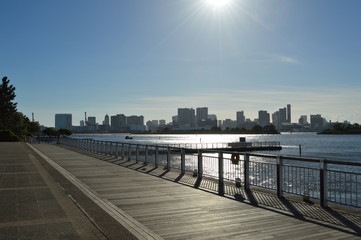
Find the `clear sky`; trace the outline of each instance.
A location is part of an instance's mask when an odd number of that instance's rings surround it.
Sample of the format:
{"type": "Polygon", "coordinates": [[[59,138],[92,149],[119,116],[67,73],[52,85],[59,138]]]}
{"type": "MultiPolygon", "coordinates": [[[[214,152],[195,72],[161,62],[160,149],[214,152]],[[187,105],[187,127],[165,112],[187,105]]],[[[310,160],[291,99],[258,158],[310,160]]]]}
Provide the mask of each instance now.
{"type": "Polygon", "coordinates": [[[248,118],[256,118],[260,109],[272,113],[288,104],[292,105],[292,121],[297,122],[300,115],[320,114],[328,120],[361,122],[361,0],[227,0],[223,7],[209,0],[31,0],[0,0],[0,76],[7,76],[16,88],[18,110],[30,117],[33,112],[37,121],[48,126],[54,126],[54,114],[59,113],[73,113],[73,125],[78,125],[86,112],[101,122],[106,114],[144,115],[145,120],[162,119],[169,121],[177,112],[177,108],[193,107],[209,107],[209,114],[216,114],[219,120],[236,118],[236,111],[243,110],[248,118]]]}

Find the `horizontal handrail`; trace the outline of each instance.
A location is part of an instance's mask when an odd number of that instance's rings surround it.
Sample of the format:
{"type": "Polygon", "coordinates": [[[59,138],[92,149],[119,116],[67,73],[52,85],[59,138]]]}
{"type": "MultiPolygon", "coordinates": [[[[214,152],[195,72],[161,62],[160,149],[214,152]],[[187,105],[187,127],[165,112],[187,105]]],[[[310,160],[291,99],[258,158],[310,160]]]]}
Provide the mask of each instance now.
{"type": "Polygon", "coordinates": [[[357,207],[361,207],[361,163],[302,157],[273,155],[268,154],[226,151],[214,151],[203,149],[189,151],[185,148],[177,146],[162,145],[126,142],[103,141],[90,139],[70,138],[60,138],[61,144],[93,152],[120,157],[125,159],[154,164],[156,167],[163,166],[167,169],[179,169],[182,173],[191,172],[199,178],[206,176],[212,177],[218,180],[220,195],[224,186],[224,179],[239,184],[241,181],[246,190],[253,186],[275,190],[280,198],[285,193],[304,196],[319,199],[322,206],[326,206],[330,202],[357,207]],[[332,169],[327,166],[332,165],[332,169]]]}

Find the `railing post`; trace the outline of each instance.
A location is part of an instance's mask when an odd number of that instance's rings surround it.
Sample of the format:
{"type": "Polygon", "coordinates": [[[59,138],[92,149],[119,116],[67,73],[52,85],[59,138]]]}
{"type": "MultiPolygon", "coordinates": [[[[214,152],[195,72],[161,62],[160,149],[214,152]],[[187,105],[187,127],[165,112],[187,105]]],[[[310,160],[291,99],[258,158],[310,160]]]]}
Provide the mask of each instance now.
{"type": "Polygon", "coordinates": [[[181,174],[185,174],[185,149],[183,148],[181,148],[181,174]]]}
{"type": "Polygon", "coordinates": [[[121,156],[123,160],[124,158],[124,154],[125,150],[124,152],[125,147],[123,146],[126,144],[122,143],[122,147],[121,156]]]}
{"type": "Polygon", "coordinates": [[[144,164],[147,164],[148,158],[147,160],[148,154],[148,145],[145,145],[145,153],[144,160],[144,164]]]}
{"type": "Polygon", "coordinates": [[[219,178],[218,191],[219,195],[223,196],[224,194],[224,166],[223,153],[221,150],[218,155],[218,170],[219,168],[218,177],[219,178]]]}
{"type": "Polygon", "coordinates": [[[248,190],[250,189],[250,185],[249,170],[249,161],[250,159],[249,154],[245,153],[244,156],[244,187],[247,191],[248,190]]]}
{"type": "Polygon", "coordinates": [[[132,160],[130,159],[131,157],[131,144],[128,144],[128,161],[132,160]]]}
{"type": "Polygon", "coordinates": [[[166,168],[169,172],[170,171],[170,167],[171,155],[170,148],[168,145],[167,150],[167,164],[166,168]]]}
{"type": "Polygon", "coordinates": [[[283,179],[284,181],[283,174],[283,160],[282,156],[277,156],[276,162],[277,164],[277,168],[276,172],[277,176],[276,175],[277,179],[277,195],[279,198],[283,197],[283,185],[284,187],[283,179]]]}
{"type": "Polygon", "coordinates": [[[203,160],[202,151],[200,148],[198,151],[198,177],[199,179],[203,177],[203,160]]]}
{"type": "Polygon", "coordinates": [[[136,163],[138,163],[139,157],[139,146],[137,143],[136,148],[136,163]]]}
{"type": "Polygon", "coordinates": [[[109,155],[112,156],[112,144],[114,143],[110,142],[109,143],[109,155]]]}
{"type": "Polygon", "coordinates": [[[327,207],[328,203],[327,196],[328,189],[327,182],[327,165],[326,160],[322,160],[324,159],[320,160],[320,205],[323,207],[327,207]]]}
{"type": "Polygon", "coordinates": [[[156,146],[155,149],[155,163],[154,163],[156,168],[158,168],[158,153],[159,155],[158,150],[158,146],[156,146]]]}

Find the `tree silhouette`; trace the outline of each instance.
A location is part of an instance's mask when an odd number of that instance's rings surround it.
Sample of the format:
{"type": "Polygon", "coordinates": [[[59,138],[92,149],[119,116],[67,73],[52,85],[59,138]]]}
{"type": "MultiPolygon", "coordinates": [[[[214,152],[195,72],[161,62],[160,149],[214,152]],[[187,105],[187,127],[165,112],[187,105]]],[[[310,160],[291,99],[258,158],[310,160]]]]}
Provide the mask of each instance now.
{"type": "Polygon", "coordinates": [[[14,86],[9,84],[10,81],[6,76],[2,78],[2,82],[0,86],[0,111],[1,115],[0,122],[0,130],[5,130],[10,128],[9,123],[10,125],[10,119],[12,115],[12,114],[16,113],[17,109],[17,103],[12,102],[14,100],[16,96],[15,92],[15,88],[14,86]]]}

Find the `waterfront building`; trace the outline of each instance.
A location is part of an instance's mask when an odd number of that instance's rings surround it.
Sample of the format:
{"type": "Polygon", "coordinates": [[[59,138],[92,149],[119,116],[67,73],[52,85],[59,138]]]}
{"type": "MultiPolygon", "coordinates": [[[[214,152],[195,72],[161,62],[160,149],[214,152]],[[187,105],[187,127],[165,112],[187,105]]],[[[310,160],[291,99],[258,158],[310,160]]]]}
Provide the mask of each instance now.
{"type": "Polygon", "coordinates": [[[110,130],[113,132],[121,132],[126,130],[126,123],[127,125],[126,116],[123,114],[118,114],[114,116],[110,116],[111,124],[110,130]]]}
{"type": "Polygon", "coordinates": [[[317,130],[323,128],[325,121],[324,117],[323,119],[321,115],[322,114],[316,114],[314,115],[310,115],[310,121],[311,129],[317,130]]]}
{"type": "Polygon", "coordinates": [[[308,124],[307,119],[307,115],[301,115],[299,119],[299,124],[303,125],[303,126],[308,124]]]}
{"type": "Polygon", "coordinates": [[[282,108],[280,109],[279,110],[279,122],[281,123],[285,123],[289,122],[287,120],[287,110],[286,108],[282,108]]]}
{"type": "Polygon", "coordinates": [[[237,127],[241,127],[243,126],[245,122],[245,118],[244,111],[237,111],[236,113],[236,117],[237,127]]]}
{"type": "Polygon", "coordinates": [[[287,121],[288,123],[292,123],[291,118],[291,105],[289,104],[287,104],[287,121]]]}
{"type": "Polygon", "coordinates": [[[272,122],[275,127],[278,131],[280,131],[282,127],[282,124],[287,123],[291,123],[289,122],[288,121],[288,117],[291,118],[291,107],[289,103],[287,106],[287,108],[281,108],[277,111],[272,114],[272,122]],[[289,109],[289,113],[288,115],[287,109],[289,109]]]}
{"type": "Polygon", "coordinates": [[[96,117],[88,117],[87,121],[87,125],[92,126],[96,126],[96,117]]]}
{"type": "Polygon", "coordinates": [[[72,114],[67,113],[63,113],[61,114],[55,114],[55,129],[57,129],[57,130],[61,128],[69,129],[69,131],[72,127],[72,114]]]}
{"type": "Polygon", "coordinates": [[[270,125],[270,115],[267,111],[261,110],[258,113],[258,125],[262,126],[263,127],[269,125],[270,125]]]}
{"type": "Polygon", "coordinates": [[[206,107],[201,107],[196,109],[196,126],[200,126],[201,122],[207,120],[208,118],[208,108],[206,107]]]}
{"type": "Polygon", "coordinates": [[[143,116],[139,116],[133,115],[131,116],[127,116],[126,119],[127,126],[134,125],[144,125],[144,118],[143,116]]]}
{"type": "Polygon", "coordinates": [[[208,119],[217,121],[217,116],[214,114],[208,114],[208,119]]]}
{"type": "Polygon", "coordinates": [[[225,119],[222,123],[222,125],[221,129],[224,130],[229,129],[233,129],[237,128],[237,122],[233,120],[229,119],[225,119]]]}
{"type": "Polygon", "coordinates": [[[146,129],[145,125],[144,124],[144,116],[139,116],[131,115],[133,116],[128,116],[126,117],[127,125],[127,129],[131,131],[145,131],[146,129]]]}
{"type": "Polygon", "coordinates": [[[253,127],[257,125],[257,122],[255,121],[250,120],[252,119],[247,118],[243,126],[243,128],[248,129],[246,130],[251,130],[253,127]]]}
{"type": "Polygon", "coordinates": [[[273,113],[272,116],[272,122],[276,129],[279,130],[280,128],[280,124],[281,126],[279,118],[279,111],[277,111],[273,113]]]}
{"type": "Polygon", "coordinates": [[[195,110],[192,108],[178,108],[178,128],[191,128],[195,127],[195,110]]]}
{"type": "Polygon", "coordinates": [[[110,115],[106,114],[103,122],[103,125],[105,125],[109,126],[110,125],[110,121],[109,116],[110,115]]]}
{"type": "Polygon", "coordinates": [[[166,120],[162,120],[164,119],[160,120],[159,121],[159,125],[161,126],[165,126],[166,124],[166,120]]]}

